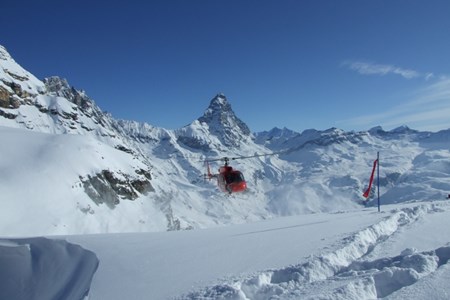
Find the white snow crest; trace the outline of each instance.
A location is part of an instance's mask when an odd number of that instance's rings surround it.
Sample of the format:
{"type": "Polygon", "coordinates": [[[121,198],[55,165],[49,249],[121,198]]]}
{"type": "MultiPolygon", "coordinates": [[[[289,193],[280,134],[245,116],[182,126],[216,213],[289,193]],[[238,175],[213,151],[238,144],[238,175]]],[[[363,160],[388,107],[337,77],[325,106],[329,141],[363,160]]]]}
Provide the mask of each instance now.
{"type": "MultiPolygon", "coordinates": [[[[308,297],[311,293],[303,294],[302,290],[309,289],[314,283],[348,274],[354,275],[359,272],[358,267],[368,273],[379,262],[376,261],[363,266],[358,261],[373,250],[379,243],[386,240],[405,226],[413,223],[426,214],[443,211],[438,204],[431,203],[390,211],[391,214],[378,223],[374,224],[343,239],[334,251],[317,256],[302,264],[287,267],[282,269],[265,271],[243,279],[238,279],[233,282],[214,286],[203,290],[186,295],[183,299],[269,299],[274,296],[284,299],[296,299],[301,296],[308,297]]],[[[383,260],[384,265],[391,267],[368,275],[360,276],[329,293],[320,293],[320,299],[371,299],[388,295],[401,287],[412,284],[419,278],[432,272],[438,267],[438,259],[436,253],[428,253],[418,254],[413,251],[404,251],[400,257],[389,260],[383,260]]],[[[446,247],[442,255],[446,261],[450,252],[450,247],[446,247]]]]}

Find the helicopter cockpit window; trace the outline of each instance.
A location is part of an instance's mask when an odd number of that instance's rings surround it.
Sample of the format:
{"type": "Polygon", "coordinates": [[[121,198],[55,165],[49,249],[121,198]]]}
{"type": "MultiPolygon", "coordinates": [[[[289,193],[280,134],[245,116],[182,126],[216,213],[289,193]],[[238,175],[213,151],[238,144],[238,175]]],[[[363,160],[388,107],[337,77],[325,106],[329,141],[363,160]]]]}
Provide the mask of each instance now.
{"type": "Polygon", "coordinates": [[[238,183],[244,181],[244,178],[242,173],[238,172],[233,172],[235,173],[231,173],[226,176],[226,182],[229,183],[238,183]]]}

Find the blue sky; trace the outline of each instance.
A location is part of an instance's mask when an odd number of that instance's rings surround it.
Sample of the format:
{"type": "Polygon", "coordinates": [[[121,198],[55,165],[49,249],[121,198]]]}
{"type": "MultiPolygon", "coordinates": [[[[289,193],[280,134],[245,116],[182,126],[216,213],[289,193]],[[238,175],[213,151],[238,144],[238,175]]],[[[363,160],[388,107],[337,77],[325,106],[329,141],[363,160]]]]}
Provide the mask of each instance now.
{"type": "Polygon", "coordinates": [[[228,0],[103,1],[71,0],[62,2],[53,0],[0,0],[9,13],[3,13],[0,19],[0,42],[21,65],[39,78],[56,75],[66,78],[75,88],[84,90],[103,109],[117,118],[140,121],[167,128],[180,128],[201,116],[212,98],[220,92],[226,95],[237,115],[254,131],[268,130],[276,126],[300,131],[311,128],[322,129],[337,127],[346,130],[366,130],[379,124],[388,130],[404,124],[415,129],[435,131],[450,128],[450,0],[380,0],[374,1],[296,0],[228,0]]]}

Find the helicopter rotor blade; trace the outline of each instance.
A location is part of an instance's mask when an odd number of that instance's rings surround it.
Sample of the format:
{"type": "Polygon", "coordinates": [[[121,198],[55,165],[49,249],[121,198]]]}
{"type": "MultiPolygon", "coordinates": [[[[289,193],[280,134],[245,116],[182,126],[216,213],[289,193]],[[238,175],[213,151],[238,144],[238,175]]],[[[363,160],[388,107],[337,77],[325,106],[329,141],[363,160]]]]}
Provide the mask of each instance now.
{"type": "Polygon", "coordinates": [[[230,158],[230,160],[245,159],[258,157],[269,156],[286,153],[288,151],[279,151],[277,152],[267,153],[261,154],[257,154],[249,156],[242,156],[234,157],[230,158]]]}
{"type": "Polygon", "coordinates": [[[223,161],[225,163],[229,161],[242,159],[246,159],[258,157],[269,156],[280,154],[288,153],[289,152],[288,150],[284,150],[284,151],[273,152],[271,153],[257,154],[246,156],[227,157],[217,158],[210,159],[206,159],[205,162],[223,161]]]}
{"type": "Polygon", "coordinates": [[[221,157],[223,158],[211,159],[206,159],[205,162],[209,162],[220,161],[226,161],[231,159],[227,157],[221,157]]]}

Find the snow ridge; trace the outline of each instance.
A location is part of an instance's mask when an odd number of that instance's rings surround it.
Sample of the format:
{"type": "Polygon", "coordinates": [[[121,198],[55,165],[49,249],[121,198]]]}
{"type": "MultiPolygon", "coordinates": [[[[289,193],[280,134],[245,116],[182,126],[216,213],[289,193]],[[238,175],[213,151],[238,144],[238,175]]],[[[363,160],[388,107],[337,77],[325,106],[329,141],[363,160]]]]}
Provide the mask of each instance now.
{"type": "Polygon", "coordinates": [[[401,229],[414,223],[426,214],[437,213],[443,211],[438,204],[432,203],[398,209],[378,223],[344,238],[334,251],[313,257],[304,263],[276,270],[268,270],[249,277],[238,279],[230,283],[216,285],[181,297],[180,299],[270,299],[275,296],[279,299],[295,299],[307,297],[311,299],[370,299],[386,296],[405,286],[415,283],[418,279],[431,273],[447,262],[450,256],[450,246],[445,246],[430,252],[417,253],[412,249],[406,249],[397,257],[380,259],[370,262],[363,261],[364,257],[401,229]],[[324,281],[330,282],[330,278],[338,285],[325,293],[323,288],[313,291],[324,281]]]}

